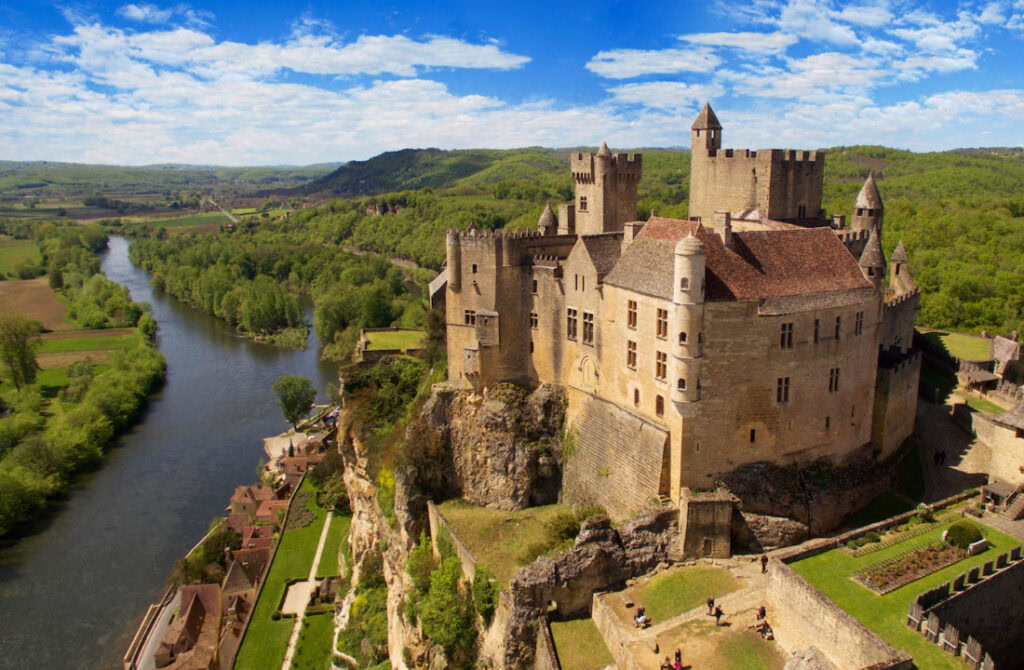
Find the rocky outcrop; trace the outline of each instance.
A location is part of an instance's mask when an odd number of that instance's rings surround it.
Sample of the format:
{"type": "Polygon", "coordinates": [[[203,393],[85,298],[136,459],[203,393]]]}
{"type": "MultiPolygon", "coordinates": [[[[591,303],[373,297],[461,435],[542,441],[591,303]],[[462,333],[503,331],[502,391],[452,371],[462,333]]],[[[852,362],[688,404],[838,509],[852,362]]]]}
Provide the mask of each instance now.
{"type": "Polygon", "coordinates": [[[560,614],[568,615],[589,611],[594,592],[621,586],[629,579],[649,572],[660,563],[681,560],[677,533],[678,511],[674,506],[645,509],[634,520],[615,530],[606,516],[590,517],[583,523],[572,550],[556,557],[543,557],[520,570],[513,578],[509,588],[511,611],[506,629],[504,668],[532,668],[536,639],[536,623],[551,602],[555,603],[560,614]]]}
{"type": "Polygon", "coordinates": [[[560,439],[565,407],[564,393],[544,384],[531,393],[511,384],[501,384],[481,395],[465,390],[455,390],[439,384],[407,432],[408,465],[404,474],[410,489],[409,497],[401,502],[415,516],[422,516],[426,497],[442,499],[458,496],[472,504],[508,510],[556,502],[561,484],[560,439]]]}
{"type": "Polygon", "coordinates": [[[787,661],[783,670],[838,670],[836,666],[829,660],[827,656],[816,647],[812,646],[805,650],[797,650],[793,654],[787,661]]]}

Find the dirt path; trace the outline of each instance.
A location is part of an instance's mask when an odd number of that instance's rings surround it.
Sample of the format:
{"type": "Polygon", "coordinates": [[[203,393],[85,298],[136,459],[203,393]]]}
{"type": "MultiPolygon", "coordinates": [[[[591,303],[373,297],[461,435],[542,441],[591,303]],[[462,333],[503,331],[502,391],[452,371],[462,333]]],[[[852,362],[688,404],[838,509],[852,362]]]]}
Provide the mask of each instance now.
{"type": "Polygon", "coordinates": [[[68,339],[98,337],[128,335],[133,333],[133,329],[123,328],[116,329],[103,329],[53,332],[41,334],[40,339],[45,340],[68,339]]]}

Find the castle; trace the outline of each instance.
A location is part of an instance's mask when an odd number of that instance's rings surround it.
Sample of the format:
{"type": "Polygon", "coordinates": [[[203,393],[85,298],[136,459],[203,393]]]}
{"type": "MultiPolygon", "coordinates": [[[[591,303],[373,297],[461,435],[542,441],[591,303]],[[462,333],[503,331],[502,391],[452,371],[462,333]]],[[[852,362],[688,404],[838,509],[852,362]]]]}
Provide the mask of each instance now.
{"type": "Polygon", "coordinates": [[[709,105],[704,106],[692,127],[690,219],[635,218],[643,155],[614,154],[603,144],[598,152],[571,155],[575,202],[544,210],[536,232],[448,231],[446,267],[430,289],[445,302],[450,384],[480,391],[503,381],[532,387],[546,382],[566,388],[572,448],[564,463],[563,495],[568,502],[601,503],[613,517],[625,518],[656,497],[680,503],[693,490],[712,488],[722,476],[748,463],[803,464],[825,458],[838,465],[857,458],[883,460],[894,452],[913,431],[921,356],[910,348],[919,299],[902,242],[885,263],[880,243],[885,208],[872,175],[868,177],[854,205],[850,228],[842,215],[827,220],[821,208],[824,154],[802,151],[721,149],[722,127],[709,105]]]}

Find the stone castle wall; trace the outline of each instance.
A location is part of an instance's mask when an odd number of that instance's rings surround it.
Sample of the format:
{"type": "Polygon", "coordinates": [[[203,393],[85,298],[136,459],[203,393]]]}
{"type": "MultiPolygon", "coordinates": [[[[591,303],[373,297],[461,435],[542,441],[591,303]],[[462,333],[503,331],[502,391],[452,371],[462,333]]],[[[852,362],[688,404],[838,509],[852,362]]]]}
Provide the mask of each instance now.
{"type": "Polygon", "coordinates": [[[776,636],[785,647],[792,649],[817,646],[839,670],[908,670],[914,665],[910,655],[891,646],[834,603],[800,576],[789,566],[777,559],[769,562],[769,580],[767,595],[773,615],[771,623],[776,636]]]}
{"type": "Polygon", "coordinates": [[[904,350],[913,346],[914,322],[919,309],[920,293],[916,291],[915,292],[896,297],[884,303],[882,321],[879,334],[879,347],[883,348],[898,347],[904,350]]]}
{"type": "Polygon", "coordinates": [[[871,436],[871,442],[879,458],[884,460],[894,453],[913,432],[916,416],[917,399],[922,358],[920,352],[915,351],[892,365],[879,364],[875,392],[871,436]]]}

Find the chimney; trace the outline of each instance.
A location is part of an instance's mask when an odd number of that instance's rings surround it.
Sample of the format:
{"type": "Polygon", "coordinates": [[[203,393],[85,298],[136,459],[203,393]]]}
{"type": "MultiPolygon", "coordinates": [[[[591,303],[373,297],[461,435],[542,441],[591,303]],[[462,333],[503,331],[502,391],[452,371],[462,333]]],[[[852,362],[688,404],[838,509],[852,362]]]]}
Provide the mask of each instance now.
{"type": "Polygon", "coordinates": [[[836,229],[840,229],[845,228],[846,220],[846,216],[843,214],[835,214],[832,218],[832,227],[836,229]]]}
{"type": "Polygon", "coordinates": [[[623,244],[627,245],[635,240],[635,239],[642,229],[644,225],[644,221],[636,221],[624,224],[624,229],[623,244]]]}
{"type": "Polygon", "coordinates": [[[714,226],[715,230],[722,239],[724,246],[728,248],[733,248],[733,236],[731,222],[731,213],[726,211],[714,211],[714,226]]]}

